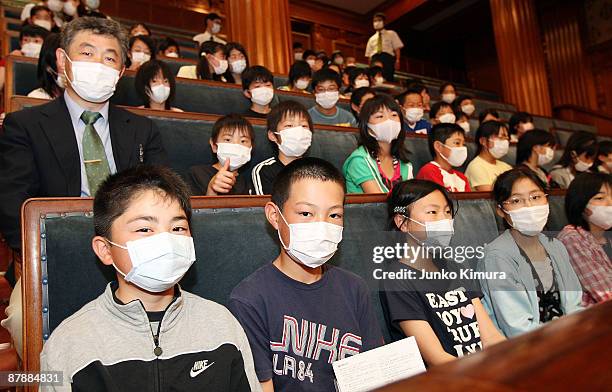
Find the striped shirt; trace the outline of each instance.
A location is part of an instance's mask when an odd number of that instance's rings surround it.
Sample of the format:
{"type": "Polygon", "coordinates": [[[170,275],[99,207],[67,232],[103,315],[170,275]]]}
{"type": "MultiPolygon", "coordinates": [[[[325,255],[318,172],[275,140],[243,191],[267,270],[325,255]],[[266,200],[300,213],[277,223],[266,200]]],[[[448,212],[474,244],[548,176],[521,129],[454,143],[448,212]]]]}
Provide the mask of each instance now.
{"type": "Polygon", "coordinates": [[[271,194],[273,185],[276,178],[279,173],[285,166],[279,161],[277,157],[272,157],[259,163],[252,170],[252,181],[256,195],[267,195],[271,194]]]}

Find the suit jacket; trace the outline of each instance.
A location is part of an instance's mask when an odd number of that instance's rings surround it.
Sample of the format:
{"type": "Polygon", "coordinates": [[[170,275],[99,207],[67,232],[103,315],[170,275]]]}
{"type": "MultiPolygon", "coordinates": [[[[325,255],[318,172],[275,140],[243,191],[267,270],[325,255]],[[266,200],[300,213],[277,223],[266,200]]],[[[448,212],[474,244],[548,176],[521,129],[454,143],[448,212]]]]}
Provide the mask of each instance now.
{"type": "MultiPolygon", "coordinates": [[[[20,208],[24,201],[33,197],[59,197],[80,196],[81,192],[80,160],[76,138],[69,112],[63,96],[49,103],[8,114],[4,122],[4,133],[0,138],[0,229],[11,247],[15,249],[21,248],[20,229],[20,208]]],[[[142,163],[164,165],[168,162],[159,131],[150,119],[130,113],[110,104],[108,117],[113,154],[118,172],[142,163]]]]}

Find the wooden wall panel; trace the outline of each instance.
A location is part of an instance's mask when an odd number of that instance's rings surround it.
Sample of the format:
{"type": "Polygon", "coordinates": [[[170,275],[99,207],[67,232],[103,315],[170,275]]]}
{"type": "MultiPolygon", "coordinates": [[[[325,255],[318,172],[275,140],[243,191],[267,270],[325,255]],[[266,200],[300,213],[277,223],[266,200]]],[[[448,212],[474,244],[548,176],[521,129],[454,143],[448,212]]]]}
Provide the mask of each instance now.
{"type": "Polygon", "coordinates": [[[598,110],[612,117],[612,40],[605,45],[599,46],[588,51],[596,88],[596,97],[598,110]]]}
{"type": "Polygon", "coordinates": [[[540,36],[537,13],[532,0],[490,0],[491,12],[502,83],[504,100],[517,106],[517,108],[535,114],[547,116],[552,116],[550,96],[544,57],[540,36]]]}
{"type": "Polygon", "coordinates": [[[570,104],[590,109],[597,109],[596,97],[594,80],[581,35],[580,21],[582,15],[581,2],[557,1],[541,11],[541,24],[547,64],[549,72],[551,96],[553,106],[570,104]]]}

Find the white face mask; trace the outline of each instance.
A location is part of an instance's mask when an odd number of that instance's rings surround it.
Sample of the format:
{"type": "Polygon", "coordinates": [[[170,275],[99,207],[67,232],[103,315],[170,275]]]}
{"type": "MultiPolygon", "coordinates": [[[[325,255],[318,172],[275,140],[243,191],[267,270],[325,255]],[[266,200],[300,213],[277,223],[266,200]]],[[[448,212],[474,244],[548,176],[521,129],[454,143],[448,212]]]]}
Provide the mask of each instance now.
{"type": "Polygon", "coordinates": [[[128,241],[124,247],[108,240],[112,245],[128,251],[132,265],[132,268],[126,275],[115,266],[116,270],[123,276],[125,280],[149,292],[161,292],[169,289],[176,285],[186,273],[196,259],[193,238],[188,236],[172,234],[166,232],[132,241],[128,241]]]}
{"type": "Polygon", "coordinates": [[[444,114],[439,116],[438,119],[440,122],[441,123],[455,123],[456,119],[455,115],[452,113],[446,113],[444,114]]]}
{"type": "Polygon", "coordinates": [[[545,203],[545,205],[525,207],[512,211],[503,211],[510,216],[512,222],[511,226],[523,234],[529,236],[534,236],[540,233],[547,223],[549,212],[549,205],[545,203]]]}
{"type": "Polygon", "coordinates": [[[589,170],[593,164],[594,163],[587,163],[577,158],[577,162],[574,165],[575,170],[578,172],[584,172],[589,170]]]}
{"type": "Polygon", "coordinates": [[[171,91],[170,87],[162,84],[158,84],[150,88],[150,93],[148,94],[152,101],[156,103],[161,104],[165,103],[169,96],[171,91]]]}
{"type": "Polygon", "coordinates": [[[221,60],[217,59],[218,63],[218,65],[214,66],[213,64],[213,69],[215,73],[215,74],[220,75],[224,74],[227,70],[228,68],[228,61],[226,60],[221,60]]]}
{"type": "Polygon", "coordinates": [[[32,23],[49,31],[50,31],[52,27],[52,25],[51,21],[43,20],[36,20],[32,23]]]}
{"type": "Polygon", "coordinates": [[[259,87],[251,90],[251,101],[256,104],[263,106],[268,105],[272,100],[274,96],[274,90],[269,87],[259,87]]]}
{"type": "Polygon", "coordinates": [[[450,149],[450,153],[448,157],[446,157],[441,153],[441,157],[449,163],[453,167],[458,167],[462,165],[466,160],[468,155],[468,151],[467,146],[455,147],[445,146],[450,149]]]}
{"type": "Polygon", "coordinates": [[[63,11],[66,15],[70,16],[74,16],[76,14],[77,8],[71,1],[68,1],[63,4],[63,11]]]}
{"type": "Polygon", "coordinates": [[[298,52],[294,53],[294,60],[297,61],[303,60],[303,52],[298,52]]]}
{"type": "Polygon", "coordinates": [[[63,5],[64,3],[60,0],[49,0],[47,4],[48,8],[52,11],[56,13],[61,11],[63,9],[63,5]]]}
{"type": "Polygon", "coordinates": [[[472,104],[467,104],[469,105],[465,105],[461,106],[461,108],[462,112],[466,114],[467,116],[471,116],[475,111],[475,106],[472,104]]]}
{"type": "Polygon", "coordinates": [[[599,227],[604,230],[609,230],[612,226],[612,206],[586,206],[591,211],[591,215],[587,217],[585,216],[589,222],[599,227]]]}
{"type": "Polygon", "coordinates": [[[310,59],[306,60],[306,61],[312,69],[315,65],[315,60],[313,59],[310,59]]]}
{"type": "Polygon", "coordinates": [[[91,10],[96,10],[99,8],[100,2],[99,0],[86,0],[86,6],[91,10]]]}
{"type": "Polygon", "coordinates": [[[339,65],[343,65],[344,61],[345,60],[341,57],[336,57],[334,61],[335,64],[339,65]]]}
{"type": "Polygon", "coordinates": [[[504,139],[504,140],[495,139],[494,141],[493,139],[493,145],[494,146],[489,149],[489,153],[496,159],[500,159],[502,157],[506,155],[509,149],[509,141],[504,139]]]}
{"type": "Polygon", "coordinates": [[[222,27],[221,24],[217,23],[214,23],[211,29],[212,33],[214,34],[218,34],[221,30],[222,27]]]}
{"type": "Polygon", "coordinates": [[[356,88],[369,87],[370,85],[370,84],[369,80],[365,79],[358,79],[354,81],[355,87],[356,88]]]}
{"type": "Polygon", "coordinates": [[[553,160],[554,156],[554,150],[547,146],[544,154],[539,154],[538,152],[538,166],[543,166],[549,163],[553,160]]]}
{"type": "Polygon", "coordinates": [[[373,28],[376,30],[380,30],[384,28],[384,22],[380,21],[377,21],[373,22],[373,28]]]}
{"type": "Polygon", "coordinates": [[[230,143],[217,143],[217,158],[222,167],[228,159],[230,161],[229,168],[232,172],[236,170],[243,166],[250,161],[251,157],[251,152],[252,148],[244,146],[240,144],[230,143]]]}
{"type": "Polygon", "coordinates": [[[445,93],[447,94],[442,94],[441,99],[442,97],[442,101],[443,101],[450,104],[455,100],[456,96],[456,94],[452,93],[445,93]]]}
{"type": "Polygon", "coordinates": [[[71,67],[73,76],[73,80],[69,80],[65,68],[64,75],[76,93],[83,99],[90,102],[99,103],[106,101],[113,95],[118,80],[120,75],[119,71],[103,64],[97,62],[73,61],[65,54],[67,60],[71,63],[71,67]]]}
{"type": "Polygon", "coordinates": [[[415,123],[421,120],[424,114],[424,112],[422,108],[407,108],[409,109],[405,109],[405,116],[409,123],[415,123]]]}
{"type": "Polygon", "coordinates": [[[24,56],[29,57],[35,58],[39,57],[42,46],[43,45],[39,43],[29,42],[30,43],[25,43],[21,48],[21,52],[22,52],[24,56]]]}
{"type": "Polygon", "coordinates": [[[132,52],[132,56],[131,57],[133,62],[136,63],[142,64],[150,60],[151,56],[150,55],[143,52],[132,52]]]}
{"type": "Polygon", "coordinates": [[[440,246],[445,247],[449,245],[454,233],[454,219],[443,219],[441,220],[422,223],[406,216],[406,218],[420,225],[425,227],[426,233],[426,239],[422,243],[409,232],[407,233],[416,241],[425,245],[434,246],[440,246]]]}
{"type": "Polygon", "coordinates": [[[470,132],[470,123],[468,122],[462,122],[457,124],[463,129],[466,134],[470,132]]]}
{"type": "Polygon", "coordinates": [[[390,143],[397,138],[401,130],[401,125],[399,121],[389,119],[377,124],[368,123],[368,126],[371,130],[376,140],[379,141],[390,143]]]}
{"type": "Polygon", "coordinates": [[[301,157],[308,149],[311,145],[312,139],[312,133],[309,129],[299,126],[281,130],[281,131],[275,133],[281,136],[281,144],[279,145],[279,149],[286,157],[301,157]]]}
{"type": "Polygon", "coordinates": [[[178,58],[179,56],[180,55],[176,52],[170,52],[164,55],[167,57],[172,58],[178,58]]]}
{"type": "Polygon", "coordinates": [[[295,87],[300,90],[304,90],[307,89],[310,83],[310,81],[306,79],[298,79],[295,83],[295,87]]]}
{"type": "Polygon", "coordinates": [[[242,74],[242,73],[246,68],[247,64],[245,59],[240,59],[230,63],[232,73],[237,74],[242,74]]]}
{"type": "Polygon", "coordinates": [[[318,93],[315,95],[316,99],[316,101],[319,105],[325,109],[330,109],[336,105],[336,104],[339,99],[339,92],[337,91],[327,91],[329,92],[318,93]]]}
{"type": "Polygon", "coordinates": [[[277,207],[279,214],[285,223],[289,228],[290,239],[288,247],[283,242],[279,230],[277,231],[281,244],[289,256],[296,261],[310,268],[316,268],[326,263],[335,253],[342,238],[343,227],[325,222],[316,222],[288,224],[285,218],[277,207]]]}
{"type": "Polygon", "coordinates": [[[384,84],[385,80],[384,81],[384,77],[378,76],[380,77],[376,77],[375,80],[376,85],[379,86],[383,84],[384,84]]]}

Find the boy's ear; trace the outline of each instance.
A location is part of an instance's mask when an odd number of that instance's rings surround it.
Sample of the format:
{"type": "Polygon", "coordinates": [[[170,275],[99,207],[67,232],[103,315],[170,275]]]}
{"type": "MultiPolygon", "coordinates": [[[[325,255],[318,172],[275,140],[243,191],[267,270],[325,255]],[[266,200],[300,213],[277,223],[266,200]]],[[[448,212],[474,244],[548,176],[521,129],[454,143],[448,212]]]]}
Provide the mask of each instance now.
{"type": "Polygon", "coordinates": [[[244,96],[250,100],[252,97],[250,90],[243,90],[243,92],[244,96]]]}
{"type": "Polygon", "coordinates": [[[209,139],[209,143],[211,147],[213,153],[215,154],[217,153],[217,149],[218,147],[216,142],[211,138],[209,139]]]}
{"type": "Polygon", "coordinates": [[[273,202],[267,202],[264,209],[266,217],[266,218],[270,224],[274,227],[275,230],[279,230],[279,225],[280,215],[276,206],[273,202]]]}
{"type": "Polygon", "coordinates": [[[351,107],[353,110],[354,111],[357,113],[359,112],[359,107],[353,103],[351,103],[351,107]]]}
{"type": "Polygon", "coordinates": [[[440,141],[436,140],[433,144],[434,151],[442,155],[441,149],[442,149],[441,145],[443,144],[440,141]]]}
{"type": "Polygon", "coordinates": [[[92,247],[94,252],[103,264],[108,265],[112,265],[114,260],[113,260],[111,252],[111,246],[108,241],[103,237],[99,236],[95,236],[92,240],[92,247]]]}
{"type": "Polygon", "coordinates": [[[401,215],[397,214],[396,214],[394,218],[394,222],[396,226],[399,230],[403,232],[407,232],[407,228],[408,224],[407,221],[409,220],[401,215]]]}
{"type": "Polygon", "coordinates": [[[282,143],[281,136],[276,134],[271,130],[268,130],[267,135],[269,140],[274,143],[278,143],[278,144],[282,143]]]}

